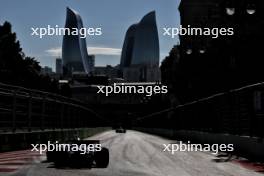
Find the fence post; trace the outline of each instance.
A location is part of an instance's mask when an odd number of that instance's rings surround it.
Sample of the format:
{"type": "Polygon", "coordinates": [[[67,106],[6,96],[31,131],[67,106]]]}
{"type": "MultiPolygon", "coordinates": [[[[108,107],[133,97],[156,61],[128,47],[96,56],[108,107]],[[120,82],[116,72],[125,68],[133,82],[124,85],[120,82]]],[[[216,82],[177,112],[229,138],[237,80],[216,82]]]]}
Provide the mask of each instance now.
{"type": "Polygon", "coordinates": [[[12,117],[12,131],[15,132],[16,130],[16,106],[17,104],[16,97],[17,99],[16,95],[17,97],[16,93],[17,95],[16,91],[13,91],[13,102],[12,117]]]}
{"type": "Polygon", "coordinates": [[[46,95],[44,95],[44,97],[42,99],[42,103],[41,118],[41,129],[42,131],[46,129],[45,128],[44,122],[45,118],[46,104],[46,95]]]}
{"type": "Polygon", "coordinates": [[[31,131],[31,127],[32,123],[31,125],[32,121],[32,95],[33,94],[29,93],[28,106],[28,131],[31,131]]]}
{"type": "Polygon", "coordinates": [[[60,119],[60,124],[61,122],[60,126],[62,130],[64,128],[64,124],[63,126],[64,122],[63,122],[64,118],[63,115],[64,117],[64,104],[65,103],[61,102],[61,106],[60,119]]]}

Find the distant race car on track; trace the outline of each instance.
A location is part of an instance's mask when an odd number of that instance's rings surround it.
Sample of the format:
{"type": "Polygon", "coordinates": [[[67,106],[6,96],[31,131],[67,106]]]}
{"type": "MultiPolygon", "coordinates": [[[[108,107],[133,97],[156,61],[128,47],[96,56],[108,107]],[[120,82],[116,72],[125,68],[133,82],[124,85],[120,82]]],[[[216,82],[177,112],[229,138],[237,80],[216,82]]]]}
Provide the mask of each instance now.
{"type": "Polygon", "coordinates": [[[121,127],[115,129],[116,133],[126,133],[126,129],[125,129],[121,127]]]}

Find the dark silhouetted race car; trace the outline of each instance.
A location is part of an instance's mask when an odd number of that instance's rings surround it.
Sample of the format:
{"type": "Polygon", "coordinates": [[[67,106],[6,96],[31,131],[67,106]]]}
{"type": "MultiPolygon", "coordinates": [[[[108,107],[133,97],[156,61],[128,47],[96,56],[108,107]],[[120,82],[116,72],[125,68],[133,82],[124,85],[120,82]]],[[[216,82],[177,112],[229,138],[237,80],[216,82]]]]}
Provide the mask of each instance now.
{"type": "Polygon", "coordinates": [[[125,129],[121,127],[115,129],[116,133],[126,133],[126,129],[125,129]]]}
{"type": "Polygon", "coordinates": [[[47,160],[49,162],[54,162],[55,166],[58,167],[66,167],[85,168],[83,167],[90,168],[105,168],[108,166],[109,162],[109,151],[108,149],[101,146],[100,141],[96,140],[73,140],[63,143],[53,143],[54,150],[50,151],[50,150],[46,152],[47,160]]]}

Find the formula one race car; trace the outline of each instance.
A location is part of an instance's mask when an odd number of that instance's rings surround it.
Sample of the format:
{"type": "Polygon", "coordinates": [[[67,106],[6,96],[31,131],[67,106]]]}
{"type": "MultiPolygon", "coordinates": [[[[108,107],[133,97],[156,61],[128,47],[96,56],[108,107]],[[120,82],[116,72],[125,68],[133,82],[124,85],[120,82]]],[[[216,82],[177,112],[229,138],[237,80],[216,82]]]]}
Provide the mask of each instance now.
{"type": "Polygon", "coordinates": [[[55,167],[59,167],[88,168],[107,168],[107,167],[109,163],[109,151],[107,148],[101,147],[100,141],[96,140],[72,140],[65,143],[58,143],[58,142],[51,144],[54,150],[52,151],[47,151],[46,154],[48,163],[49,162],[54,162],[55,166],[55,167]]]}
{"type": "Polygon", "coordinates": [[[125,129],[121,127],[115,129],[116,133],[126,133],[126,129],[125,129]]]}

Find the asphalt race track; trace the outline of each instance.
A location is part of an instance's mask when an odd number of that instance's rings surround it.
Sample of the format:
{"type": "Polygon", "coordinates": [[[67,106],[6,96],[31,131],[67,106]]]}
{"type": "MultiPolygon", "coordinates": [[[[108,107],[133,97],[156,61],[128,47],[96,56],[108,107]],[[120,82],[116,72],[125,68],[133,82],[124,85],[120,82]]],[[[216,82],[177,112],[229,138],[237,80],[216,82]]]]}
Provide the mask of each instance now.
{"type": "MultiPolygon", "coordinates": [[[[104,169],[93,168],[73,169],[68,168],[64,169],[58,169],[53,167],[51,163],[41,162],[38,160],[29,165],[25,165],[14,172],[5,173],[0,171],[0,175],[31,176],[263,176],[264,173],[256,172],[252,169],[245,168],[238,163],[233,161],[223,162],[216,162],[217,157],[211,153],[197,152],[178,152],[173,155],[163,151],[163,144],[174,143],[176,141],[171,141],[160,137],[139,132],[133,131],[128,131],[124,134],[120,133],[116,133],[113,131],[108,131],[89,138],[92,139],[101,139],[103,146],[107,147],[110,151],[110,162],[108,168],[104,169]]],[[[41,156],[42,160],[45,160],[45,156],[41,156]]],[[[1,158],[0,160],[0,167],[1,165],[1,158]]]]}

